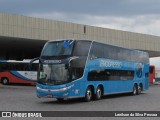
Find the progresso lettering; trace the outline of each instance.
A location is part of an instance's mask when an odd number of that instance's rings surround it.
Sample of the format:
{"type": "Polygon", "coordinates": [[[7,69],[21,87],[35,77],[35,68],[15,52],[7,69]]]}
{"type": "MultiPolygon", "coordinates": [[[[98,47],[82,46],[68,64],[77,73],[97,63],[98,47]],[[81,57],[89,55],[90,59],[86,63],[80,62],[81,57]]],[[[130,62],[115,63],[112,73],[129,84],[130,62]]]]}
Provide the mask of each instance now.
{"type": "Polygon", "coordinates": [[[117,68],[121,68],[122,64],[121,62],[117,62],[108,60],[101,60],[100,63],[100,67],[110,67],[117,68]]]}
{"type": "Polygon", "coordinates": [[[44,63],[61,63],[61,60],[44,60],[44,63]]]}

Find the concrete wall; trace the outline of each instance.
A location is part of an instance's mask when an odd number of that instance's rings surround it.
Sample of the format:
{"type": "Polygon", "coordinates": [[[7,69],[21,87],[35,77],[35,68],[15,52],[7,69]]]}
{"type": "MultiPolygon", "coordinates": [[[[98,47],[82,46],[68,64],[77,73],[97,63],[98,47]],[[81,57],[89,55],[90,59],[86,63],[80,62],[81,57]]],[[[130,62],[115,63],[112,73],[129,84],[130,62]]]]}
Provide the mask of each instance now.
{"type": "Polygon", "coordinates": [[[59,21],[36,18],[23,16],[19,16],[17,15],[0,13],[0,36],[4,36],[20,38],[32,39],[41,40],[62,39],[74,38],[85,39],[90,39],[97,40],[105,42],[112,44],[118,45],[131,48],[149,51],[155,51],[160,52],[160,46],[159,48],[160,42],[160,37],[156,36],[141,34],[123,31],[104,28],[85,25],[59,21]]]}

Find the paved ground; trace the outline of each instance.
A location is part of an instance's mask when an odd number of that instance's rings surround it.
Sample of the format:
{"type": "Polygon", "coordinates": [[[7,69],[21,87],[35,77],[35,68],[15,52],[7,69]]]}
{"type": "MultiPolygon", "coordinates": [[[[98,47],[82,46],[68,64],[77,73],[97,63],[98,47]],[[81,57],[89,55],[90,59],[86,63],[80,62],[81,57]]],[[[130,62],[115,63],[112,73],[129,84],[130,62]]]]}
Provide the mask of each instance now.
{"type": "MultiPolygon", "coordinates": [[[[144,92],[140,95],[134,96],[132,96],[129,94],[114,95],[106,96],[101,100],[97,101],[85,102],[82,101],[82,99],[75,99],[67,101],[61,102],[57,102],[56,99],[46,98],[37,98],[36,96],[35,87],[33,86],[7,85],[7,86],[0,85],[0,111],[160,111],[160,85],[152,85],[148,90],[144,92]]],[[[147,119],[149,120],[151,118],[144,118],[142,119],[147,119]]],[[[87,118],[90,119],[97,119],[95,118],[87,118]]],[[[66,119],[68,118],[63,118],[66,119]]],[[[117,118],[112,118],[115,119],[117,118]]]]}

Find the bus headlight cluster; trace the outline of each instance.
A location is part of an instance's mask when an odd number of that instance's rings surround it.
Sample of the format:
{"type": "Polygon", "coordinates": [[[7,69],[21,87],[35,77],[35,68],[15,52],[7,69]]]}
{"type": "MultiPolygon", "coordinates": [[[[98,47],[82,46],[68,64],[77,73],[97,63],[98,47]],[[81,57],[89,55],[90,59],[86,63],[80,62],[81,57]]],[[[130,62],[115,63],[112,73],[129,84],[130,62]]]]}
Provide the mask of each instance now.
{"type": "Polygon", "coordinates": [[[58,89],[44,89],[37,86],[37,90],[43,91],[46,92],[60,92],[65,91],[73,87],[75,85],[74,84],[70,85],[70,86],[58,89]]]}
{"type": "Polygon", "coordinates": [[[68,91],[67,93],[64,93],[63,96],[67,96],[68,95],[68,91]]]}

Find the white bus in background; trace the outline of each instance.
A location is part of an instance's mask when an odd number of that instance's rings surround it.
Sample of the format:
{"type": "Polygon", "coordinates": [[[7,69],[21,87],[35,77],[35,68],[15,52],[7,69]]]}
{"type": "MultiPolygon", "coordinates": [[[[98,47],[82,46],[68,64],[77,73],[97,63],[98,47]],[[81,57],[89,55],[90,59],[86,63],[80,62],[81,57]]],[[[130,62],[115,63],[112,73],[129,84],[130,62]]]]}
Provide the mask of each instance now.
{"type": "Polygon", "coordinates": [[[27,59],[22,61],[12,60],[0,60],[0,82],[5,85],[11,83],[21,83],[35,85],[35,84],[37,80],[37,75],[38,65],[38,61],[35,61],[32,66],[32,67],[29,66],[30,60],[27,59]]]}

